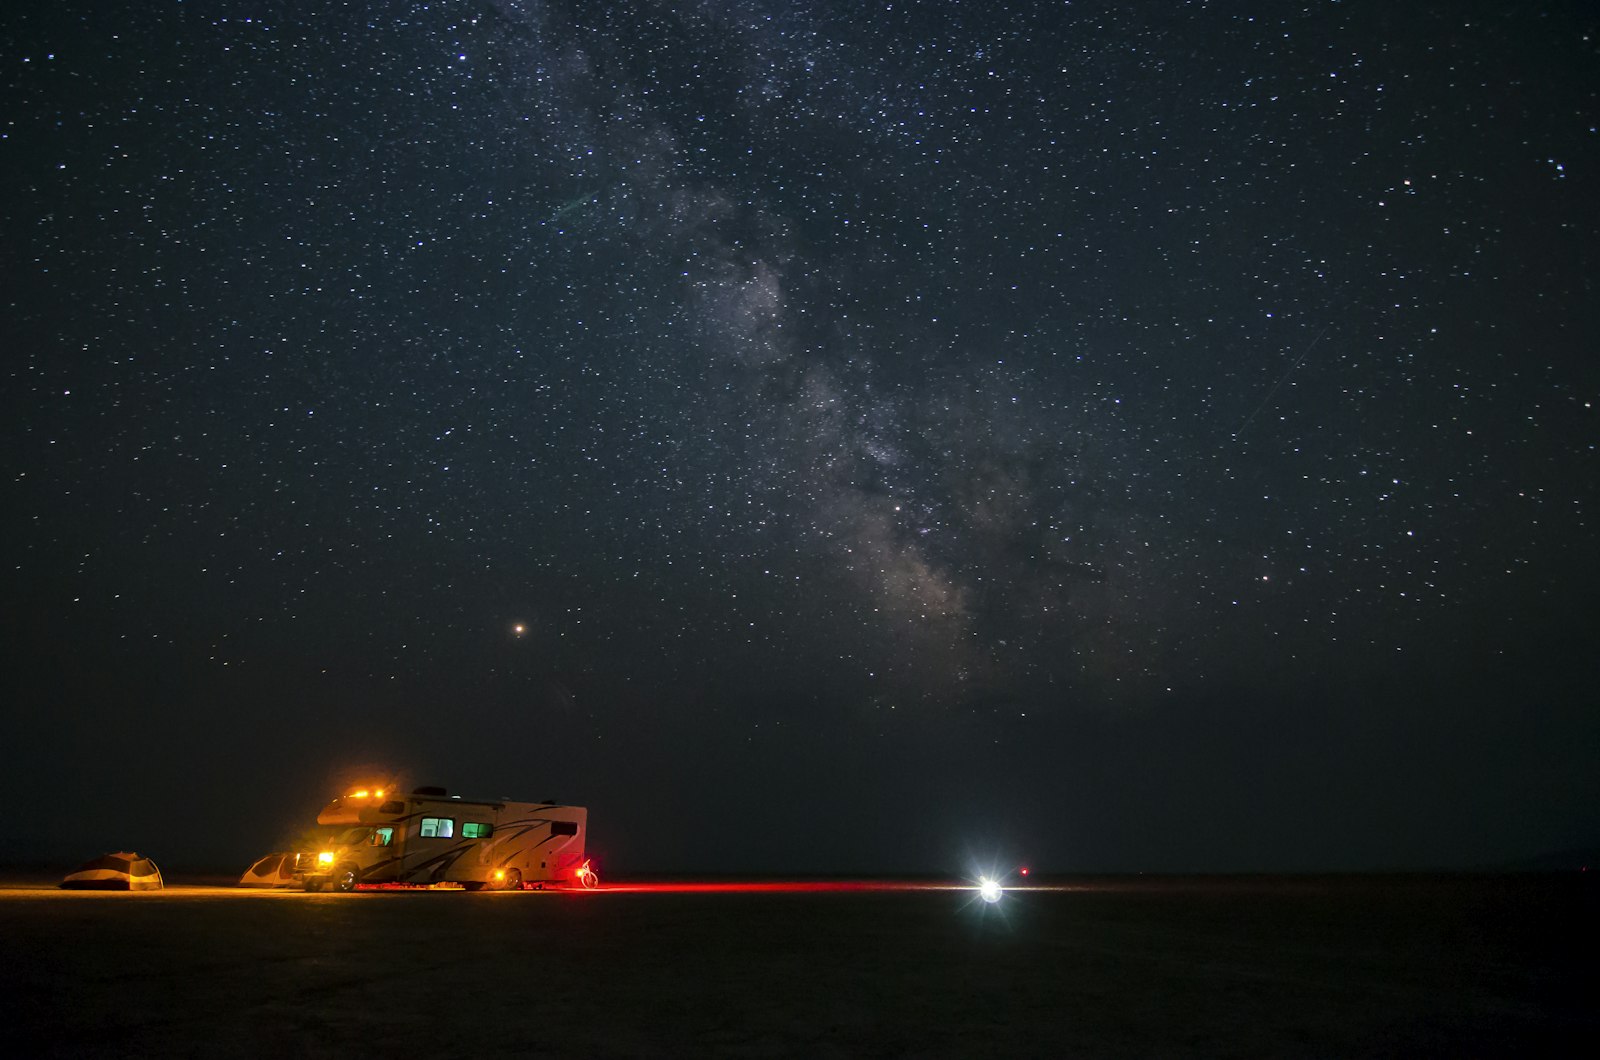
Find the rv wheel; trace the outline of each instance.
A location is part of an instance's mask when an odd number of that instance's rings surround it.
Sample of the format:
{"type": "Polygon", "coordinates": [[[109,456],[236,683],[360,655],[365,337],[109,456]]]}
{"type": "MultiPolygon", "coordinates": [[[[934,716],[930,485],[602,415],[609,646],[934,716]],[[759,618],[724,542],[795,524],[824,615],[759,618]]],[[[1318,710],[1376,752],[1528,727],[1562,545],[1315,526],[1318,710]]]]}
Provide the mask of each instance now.
{"type": "Polygon", "coordinates": [[[347,893],[354,891],[359,879],[358,870],[353,866],[347,865],[340,869],[332,879],[332,888],[338,892],[347,893]]]}
{"type": "Polygon", "coordinates": [[[508,870],[505,877],[504,884],[505,889],[521,891],[523,884],[521,870],[513,868],[508,870]]]}

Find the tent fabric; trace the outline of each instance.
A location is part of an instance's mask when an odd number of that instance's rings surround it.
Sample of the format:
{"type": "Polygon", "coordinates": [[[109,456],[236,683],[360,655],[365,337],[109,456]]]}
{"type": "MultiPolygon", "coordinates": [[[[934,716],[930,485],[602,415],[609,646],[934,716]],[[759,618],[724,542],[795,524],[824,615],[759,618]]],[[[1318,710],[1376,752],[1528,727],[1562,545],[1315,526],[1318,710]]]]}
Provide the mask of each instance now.
{"type": "Polygon", "coordinates": [[[132,852],[120,852],[104,855],[85,863],[64,878],[59,887],[66,889],[154,890],[163,888],[164,881],[154,861],[132,852]]]}

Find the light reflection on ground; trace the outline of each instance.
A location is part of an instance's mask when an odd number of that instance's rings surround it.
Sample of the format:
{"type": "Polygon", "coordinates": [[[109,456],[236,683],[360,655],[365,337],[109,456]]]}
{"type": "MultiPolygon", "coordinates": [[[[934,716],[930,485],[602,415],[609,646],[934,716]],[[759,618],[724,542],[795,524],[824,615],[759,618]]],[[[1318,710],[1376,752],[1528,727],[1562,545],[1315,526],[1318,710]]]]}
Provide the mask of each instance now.
{"type": "MultiPolygon", "coordinates": [[[[530,886],[517,893],[486,889],[473,893],[476,898],[494,895],[529,894],[585,896],[659,894],[796,894],[930,892],[979,892],[978,884],[963,881],[843,879],[737,880],[720,878],[707,880],[686,879],[623,881],[589,889],[567,886],[540,889],[530,886]]],[[[21,880],[0,880],[0,900],[16,897],[133,898],[186,897],[194,898],[303,896],[309,898],[344,897],[331,891],[308,894],[297,888],[283,887],[269,888],[175,882],[158,891],[63,890],[53,883],[35,879],[21,880]]],[[[358,887],[358,893],[466,893],[458,886],[388,886],[358,887]]],[[[1008,886],[1005,893],[1070,891],[1092,889],[1086,884],[1035,882],[1008,886]]]]}

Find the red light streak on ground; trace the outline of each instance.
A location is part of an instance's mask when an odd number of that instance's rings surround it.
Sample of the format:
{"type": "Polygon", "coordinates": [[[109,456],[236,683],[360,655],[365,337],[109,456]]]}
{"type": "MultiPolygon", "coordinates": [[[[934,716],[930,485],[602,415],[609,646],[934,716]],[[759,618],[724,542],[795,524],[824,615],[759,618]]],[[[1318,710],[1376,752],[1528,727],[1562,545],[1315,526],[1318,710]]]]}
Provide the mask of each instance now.
{"type": "Polygon", "coordinates": [[[612,883],[604,882],[596,889],[596,893],[685,894],[714,893],[778,893],[885,892],[974,890],[969,883],[895,880],[792,880],[722,881],[671,880],[612,883]]]}

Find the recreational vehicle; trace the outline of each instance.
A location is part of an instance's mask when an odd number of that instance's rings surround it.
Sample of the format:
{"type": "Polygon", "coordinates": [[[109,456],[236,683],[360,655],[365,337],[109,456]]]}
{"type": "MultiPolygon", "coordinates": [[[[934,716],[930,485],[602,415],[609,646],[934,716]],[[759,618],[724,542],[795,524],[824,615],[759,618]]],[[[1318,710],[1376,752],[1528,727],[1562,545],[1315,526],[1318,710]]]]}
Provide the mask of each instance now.
{"type": "Polygon", "coordinates": [[[519,890],[526,885],[591,885],[592,874],[584,857],[587,808],[560,804],[470,800],[448,794],[443,788],[423,787],[406,794],[378,789],[357,789],[332,800],[317,814],[318,825],[343,827],[306,867],[301,878],[305,890],[354,890],[358,884],[458,884],[469,891],[485,888],[519,890]]]}

